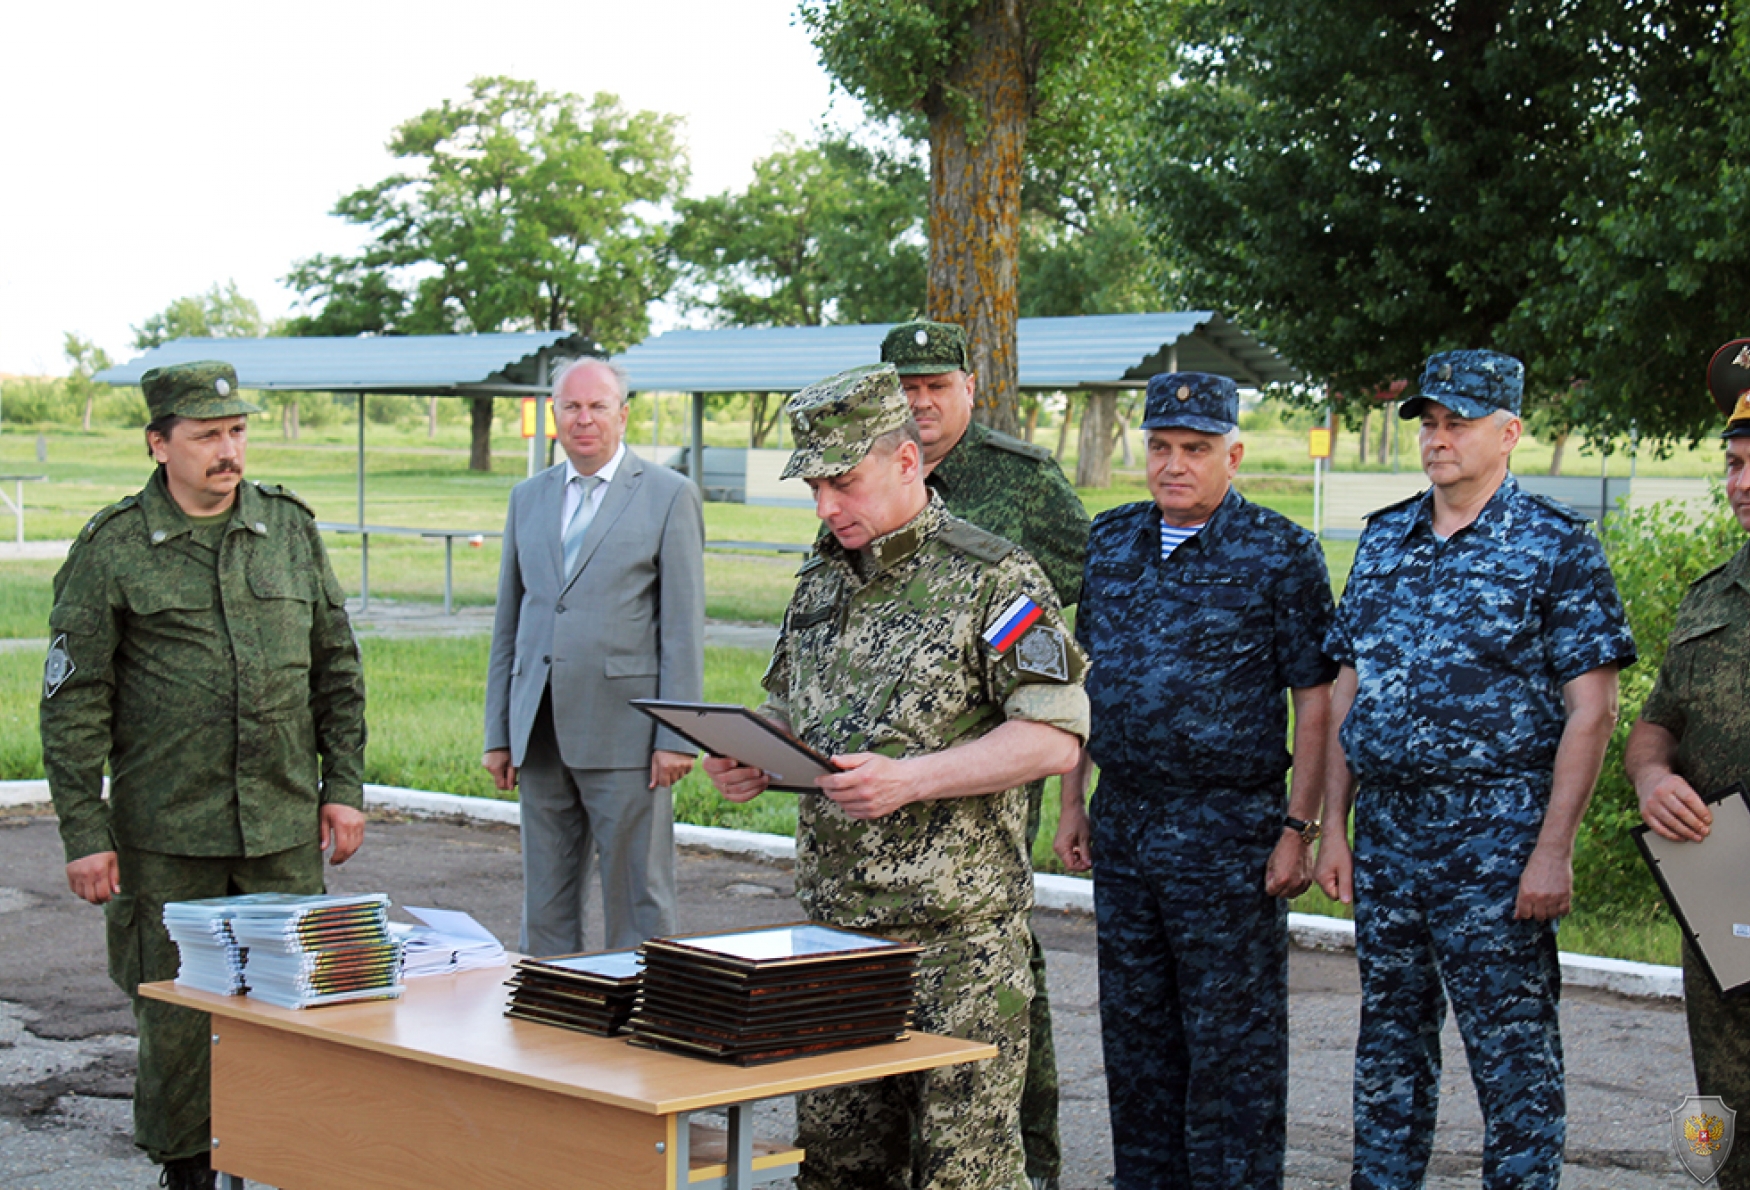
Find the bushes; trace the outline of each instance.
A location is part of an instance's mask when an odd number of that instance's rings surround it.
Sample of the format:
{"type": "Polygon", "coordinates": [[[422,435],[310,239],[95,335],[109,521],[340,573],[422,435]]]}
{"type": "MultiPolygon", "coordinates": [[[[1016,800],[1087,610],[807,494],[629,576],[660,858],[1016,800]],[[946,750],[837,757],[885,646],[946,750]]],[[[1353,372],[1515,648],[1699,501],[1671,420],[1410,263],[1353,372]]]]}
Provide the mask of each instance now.
{"type": "Polygon", "coordinates": [[[1623,767],[1622,754],[1628,732],[1650,693],[1674,622],[1677,607],[1690,583],[1732,556],[1746,538],[1716,487],[1714,507],[1700,517],[1667,503],[1611,518],[1602,537],[1640,654],[1637,663],[1622,675],[1620,721],[1608,752],[1593,802],[1578,835],[1575,857],[1576,906],[1649,921],[1667,913],[1656,886],[1629,834],[1640,822],[1637,799],[1623,767]]]}

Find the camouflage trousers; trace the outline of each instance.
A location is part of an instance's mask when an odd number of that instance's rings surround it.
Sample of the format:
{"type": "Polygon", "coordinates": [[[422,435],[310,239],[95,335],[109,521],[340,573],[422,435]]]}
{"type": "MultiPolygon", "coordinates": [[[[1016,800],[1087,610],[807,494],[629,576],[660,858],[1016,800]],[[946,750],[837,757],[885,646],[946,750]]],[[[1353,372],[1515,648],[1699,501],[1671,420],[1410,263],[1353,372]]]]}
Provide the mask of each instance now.
{"type": "Polygon", "coordinates": [[[1166,1186],[1265,1190],[1282,1185],[1284,1175],[1288,1047],[1286,905],[1263,892],[1265,869],[1282,830],[1283,789],[1202,791],[1195,795],[1130,789],[1107,775],[1102,778],[1092,811],[1102,1039],[1118,1190],[1154,1190],[1166,1186]]]}
{"type": "MultiPolygon", "coordinates": [[[[1059,1083],[1045,959],[1040,941],[1029,920],[1030,967],[1033,983],[1033,999],[1030,1011],[1028,1060],[1021,1103],[1021,1123],[1026,1173],[1030,1179],[1055,1180],[1061,1175],[1061,1146],[1059,1124],[1059,1083]]],[[[1029,806],[1027,837],[1030,853],[1039,833],[1044,781],[1026,786],[1029,806]]]]}
{"type": "Polygon", "coordinates": [[[1018,1109],[1027,1059],[1028,1013],[1032,983],[1027,960],[1026,919],[1014,915],[938,927],[881,927],[877,932],[922,945],[915,1026],[922,1031],[993,1043],[999,1056],[985,1061],[797,1096],[798,1144],[807,1152],[797,1182],[799,1190],[1026,1190],[1018,1109]]]}
{"type": "Polygon", "coordinates": [[[1717,991],[1687,939],[1683,948],[1685,1004],[1699,1095],[1719,1097],[1727,1107],[1738,1110],[1738,1132],[1730,1157],[1715,1177],[1719,1190],[1750,1190],[1750,1147],[1744,1135],[1750,1131],[1750,1005],[1750,999],[1739,996],[1724,1000],[1717,991]]]}
{"type": "Polygon", "coordinates": [[[125,849],[118,852],[121,891],[105,908],[110,978],[132,1000],[139,1045],[134,1107],[135,1141],[156,1163],[210,1152],[210,1022],[207,1014],[137,996],[138,984],[173,979],[179,967],[178,951],[162,923],[163,907],[167,902],[263,891],[323,893],[322,856],[314,841],[310,845],[260,857],[188,857],[125,849]]]}
{"type": "Polygon", "coordinates": [[[1542,807],[1500,804],[1500,791],[1445,790],[1362,797],[1355,817],[1355,915],[1362,1004],[1354,1077],[1354,1188],[1421,1186],[1434,1139],[1442,1063],[1441,1036],[1449,996],[1463,1042],[1484,1123],[1483,1187],[1554,1188],[1560,1181],[1565,1133],[1565,1088],[1558,1011],[1561,986],[1554,923],[1514,920],[1519,878],[1532,851],[1542,807]]]}

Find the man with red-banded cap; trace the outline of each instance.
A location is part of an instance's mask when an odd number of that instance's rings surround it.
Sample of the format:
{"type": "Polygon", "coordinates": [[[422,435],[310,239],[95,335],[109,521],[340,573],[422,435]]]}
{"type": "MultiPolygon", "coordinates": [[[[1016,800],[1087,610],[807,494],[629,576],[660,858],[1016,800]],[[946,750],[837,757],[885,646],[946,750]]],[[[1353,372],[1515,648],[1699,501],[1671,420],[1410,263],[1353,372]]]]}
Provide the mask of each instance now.
{"type": "MultiPolygon", "coordinates": [[[[1710,834],[1713,816],[1706,795],[1750,778],[1750,703],[1744,696],[1745,674],[1750,672],[1750,547],[1749,543],[1727,561],[1696,580],[1681,602],[1655,686],[1630,734],[1623,757],[1646,824],[1659,835],[1677,842],[1699,842],[1710,834]]],[[[1724,998],[1687,940],[1683,952],[1685,999],[1699,1093],[1720,1097],[1728,1108],[1750,1108],[1750,999],[1724,998]]],[[[1723,433],[1726,495],[1739,524],[1750,532],[1750,339],[1738,339],[1718,349],[1709,367],[1708,382],[1714,401],[1729,420],[1723,433]]],[[[1723,1190],[1750,1188],[1750,1159],[1739,1148],[1716,1173],[1723,1190]]]]}

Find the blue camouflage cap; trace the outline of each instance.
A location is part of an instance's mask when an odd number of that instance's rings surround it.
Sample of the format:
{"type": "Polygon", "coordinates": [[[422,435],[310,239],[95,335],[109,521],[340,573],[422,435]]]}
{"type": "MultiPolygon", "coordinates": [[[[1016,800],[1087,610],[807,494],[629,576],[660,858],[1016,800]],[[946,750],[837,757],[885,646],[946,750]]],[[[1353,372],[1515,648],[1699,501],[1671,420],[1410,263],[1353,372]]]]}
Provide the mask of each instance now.
{"type": "Polygon", "coordinates": [[[1438,403],[1464,418],[1476,419],[1501,409],[1516,416],[1520,413],[1523,388],[1524,365],[1514,357],[1488,350],[1470,349],[1433,354],[1425,363],[1417,395],[1402,402],[1399,408],[1400,419],[1418,419],[1429,400],[1438,403]]]}
{"type": "Polygon", "coordinates": [[[1154,375],[1148,383],[1144,418],[1141,424],[1142,430],[1177,428],[1212,434],[1226,434],[1238,427],[1238,393],[1236,383],[1229,377],[1199,372],[1173,372],[1154,375]]]}

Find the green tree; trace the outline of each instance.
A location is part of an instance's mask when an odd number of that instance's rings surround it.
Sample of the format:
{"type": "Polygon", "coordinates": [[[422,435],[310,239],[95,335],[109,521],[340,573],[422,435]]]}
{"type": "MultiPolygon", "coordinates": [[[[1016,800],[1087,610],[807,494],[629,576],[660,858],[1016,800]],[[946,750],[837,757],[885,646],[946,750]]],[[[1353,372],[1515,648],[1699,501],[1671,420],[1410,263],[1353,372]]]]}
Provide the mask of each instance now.
{"type": "Polygon", "coordinates": [[[1066,162],[1104,142],[1112,130],[1107,118],[1144,82],[1158,0],[803,0],[799,11],[826,68],[846,90],[864,101],[877,115],[927,120],[931,162],[927,309],[930,317],[964,324],[970,335],[974,366],[980,377],[978,419],[1006,432],[1018,432],[1016,333],[1024,157],[1029,151],[1066,162]]]}
{"type": "Polygon", "coordinates": [[[71,394],[81,407],[81,429],[87,432],[91,431],[93,410],[99,392],[108,390],[110,386],[96,383],[92,378],[96,373],[111,367],[112,360],[102,348],[72,332],[64,334],[64,355],[72,366],[67,383],[71,394]]]}
{"type": "MultiPolygon", "coordinates": [[[[311,310],[291,323],[293,334],[426,334],[575,329],[615,351],[648,333],[647,305],[664,294],[670,282],[660,211],[676,197],[687,179],[686,156],[677,139],[679,120],[673,115],[628,111],[609,93],[586,101],[576,95],[544,92],[532,83],[497,76],[474,79],[466,99],[430,108],[397,127],[387,147],[408,168],[341,198],[333,214],[370,229],[375,239],[355,256],[318,256],[297,262],[287,279],[311,310]]],[[[470,468],[490,470],[491,399],[475,398],[470,468]]]]}
{"type": "Polygon", "coordinates": [[[1131,153],[1135,193],[1155,244],[1186,297],[1245,321],[1301,368],[1349,393],[1370,393],[1413,372],[1428,352],[1451,347],[1489,346],[1527,358],[1535,393],[1565,392],[1569,375],[1553,358],[1539,327],[1514,319],[1515,310],[1561,283],[1557,240],[1574,226],[1566,199],[1587,187],[1594,161],[1586,149],[1620,95],[1625,33],[1640,6],[1615,0],[1457,0],[1433,6],[1393,0],[1190,0],[1178,10],[1171,75],[1131,153]]]}
{"type": "Polygon", "coordinates": [[[133,344],[136,349],[145,350],[182,338],[254,338],[263,336],[269,329],[254,301],[242,295],[233,279],[222,286],[215,284],[205,293],[183,297],[171,302],[165,309],[146,318],[140,326],[132,328],[135,334],[133,344]]]}
{"type": "Polygon", "coordinates": [[[1701,384],[1711,352],[1728,340],[1750,334],[1741,299],[1742,278],[1750,267],[1750,243],[1743,235],[1750,208],[1750,10],[1735,0],[1644,1],[1630,5],[1638,17],[1624,32],[1625,66],[1612,105],[1592,142],[1586,183],[1568,191],[1568,205],[1576,227],[1557,245],[1564,278],[1521,308],[1520,322],[1552,344],[1553,370],[1582,381],[1572,393],[1572,416],[1596,436],[1639,430],[1643,441],[1697,440],[1718,430],[1720,419],[1701,384]]]}
{"type": "Polygon", "coordinates": [[[681,200],[670,248],[685,268],[687,306],[710,311],[722,324],[740,326],[797,326],[903,320],[922,308],[925,291],[925,236],[927,180],[922,170],[899,154],[859,145],[843,138],[829,138],[808,146],[787,142],[777,152],[755,164],[753,181],[744,192],[681,200]]]}

